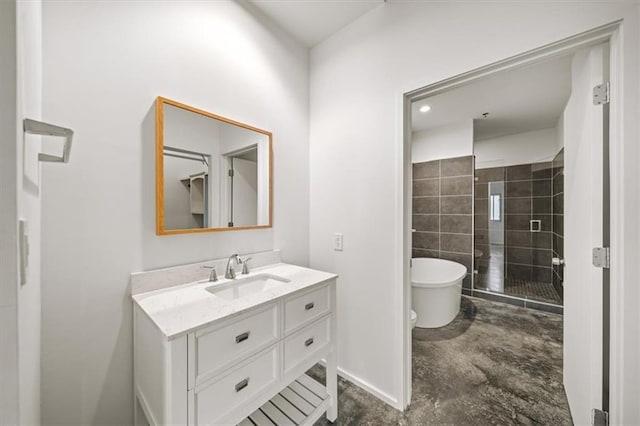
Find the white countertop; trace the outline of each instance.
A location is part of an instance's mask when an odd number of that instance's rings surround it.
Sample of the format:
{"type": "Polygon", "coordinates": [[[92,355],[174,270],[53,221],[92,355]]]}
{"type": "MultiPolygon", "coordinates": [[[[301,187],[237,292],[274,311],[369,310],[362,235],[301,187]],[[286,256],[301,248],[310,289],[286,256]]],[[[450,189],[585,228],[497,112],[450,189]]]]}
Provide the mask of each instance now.
{"type": "Polygon", "coordinates": [[[197,328],[208,325],[243,311],[269,302],[278,298],[304,289],[337,277],[338,275],[284,263],[279,263],[254,269],[247,275],[238,274],[237,278],[244,278],[262,274],[271,274],[290,280],[273,288],[233,300],[224,299],[208,292],[205,288],[224,284],[234,280],[221,279],[217,282],[200,281],[132,295],[132,299],[149,317],[169,340],[173,339],[190,332],[197,328]]]}

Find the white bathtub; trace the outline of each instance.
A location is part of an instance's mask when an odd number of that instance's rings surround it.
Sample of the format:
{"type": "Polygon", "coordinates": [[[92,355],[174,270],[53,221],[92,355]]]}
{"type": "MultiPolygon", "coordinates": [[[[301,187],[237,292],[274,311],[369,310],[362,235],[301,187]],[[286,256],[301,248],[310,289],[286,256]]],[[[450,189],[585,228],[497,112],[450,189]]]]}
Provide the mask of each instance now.
{"type": "Polygon", "coordinates": [[[462,282],[467,272],[465,265],[448,260],[428,258],[413,258],[411,272],[412,296],[412,308],[417,314],[417,321],[416,326],[420,328],[434,328],[441,327],[451,322],[456,316],[460,308],[462,282]]]}

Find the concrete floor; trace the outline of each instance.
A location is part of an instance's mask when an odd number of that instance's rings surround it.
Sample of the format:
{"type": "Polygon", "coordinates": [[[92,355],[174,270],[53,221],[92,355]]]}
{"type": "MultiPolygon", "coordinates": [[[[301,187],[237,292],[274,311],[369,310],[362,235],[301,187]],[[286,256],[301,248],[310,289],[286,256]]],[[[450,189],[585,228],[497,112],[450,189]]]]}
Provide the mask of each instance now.
{"type": "MultiPolygon", "coordinates": [[[[562,316],[463,296],[461,313],[452,323],[439,329],[413,329],[413,396],[410,408],[404,413],[397,411],[344,379],[339,379],[339,415],[336,424],[343,425],[500,425],[521,424],[572,425],[562,381],[562,316]]],[[[318,380],[324,383],[324,369],[316,366],[310,372],[318,380]]],[[[315,425],[331,424],[323,417],[315,425]]]]}

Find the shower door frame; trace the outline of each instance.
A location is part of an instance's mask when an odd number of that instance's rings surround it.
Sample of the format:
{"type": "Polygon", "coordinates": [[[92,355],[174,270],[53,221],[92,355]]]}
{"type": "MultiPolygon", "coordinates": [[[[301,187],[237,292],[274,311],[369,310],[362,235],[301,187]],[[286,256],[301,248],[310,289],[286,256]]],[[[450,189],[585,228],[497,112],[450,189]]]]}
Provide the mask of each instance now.
{"type": "Polygon", "coordinates": [[[402,163],[400,169],[402,188],[400,193],[401,219],[399,224],[400,246],[402,250],[402,260],[399,273],[403,290],[402,300],[403,324],[403,398],[400,405],[406,410],[410,404],[412,392],[412,357],[410,261],[412,256],[411,241],[412,198],[411,193],[411,103],[451,90],[495,73],[553,58],[568,55],[582,49],[608,42],[610,47],[609,78],[611,93],[609,125],[611,137],[609,141],[610,179],[610,218],[616,222],[611,225],[610,251],[618,255],[611,260],[612,269],[608,270],[610,287],[610,300],[605,299],[603,303],[613,303],[613,308],[606,306],[604,311],[613,313],[613,317],[603,320],[603,333],[607,335],[610,353],[603,356],[610,374],[606,379],[608,386],[604,385],[602,406],[610,409],[610,420],[614,423],[622,411],[623,372],[620,360],[623,353],[622,336],[615,328],[624,325],[622,309],[615,309],[623,300],[623,268],[624,238],[623,206],[624,192],[621,184],[624,180],[623,155],[623,110],[622,93],[624,93],[622,73],[623,69],[623,48],[621,38],[622,19],[611,23],[452,77],[417,89],[403,92],[399,98],[401,114],[399,157],[402,163]]]}

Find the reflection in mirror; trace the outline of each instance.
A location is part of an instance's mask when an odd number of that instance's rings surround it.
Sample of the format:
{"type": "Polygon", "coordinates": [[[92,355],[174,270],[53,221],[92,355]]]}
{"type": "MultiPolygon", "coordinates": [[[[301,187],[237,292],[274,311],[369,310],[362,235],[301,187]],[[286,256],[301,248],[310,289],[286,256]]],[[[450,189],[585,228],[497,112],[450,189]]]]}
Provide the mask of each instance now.
{"type": "Polygon", "coordinates": [[[157,128],[157,234],[169,234],[271,227],[271,133],[163,98],[159,97],[156,102],[157,128]]]}

